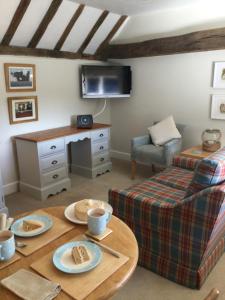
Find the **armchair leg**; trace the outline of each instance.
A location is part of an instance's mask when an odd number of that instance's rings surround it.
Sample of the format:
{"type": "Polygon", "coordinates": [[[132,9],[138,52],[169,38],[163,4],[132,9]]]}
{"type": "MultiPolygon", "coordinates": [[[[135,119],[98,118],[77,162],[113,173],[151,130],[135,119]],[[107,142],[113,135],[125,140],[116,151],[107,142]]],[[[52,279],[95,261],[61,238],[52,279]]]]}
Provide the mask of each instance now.
{"type": "Polygon", "coordinates": [[[154,164],[152,164],[152,172],[155,173],[156,172],[156,168],[154,164]]]}
{"type": "Polygon", "coordinates": [[[132,180],[135,179],[136,173],[136,162],[137,161],[133,160],[131,162],[131,178],[132,180]]]}

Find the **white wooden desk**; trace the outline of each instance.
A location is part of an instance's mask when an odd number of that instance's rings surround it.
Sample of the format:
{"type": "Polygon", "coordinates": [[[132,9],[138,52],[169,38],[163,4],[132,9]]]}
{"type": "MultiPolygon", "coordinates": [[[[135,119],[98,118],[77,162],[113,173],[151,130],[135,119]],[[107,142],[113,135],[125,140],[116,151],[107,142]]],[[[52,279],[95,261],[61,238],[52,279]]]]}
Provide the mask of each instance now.
{"type": "Polygon", "coordinates": [[[69,189],[72,185],[68,173],[68,156],[68,145],[71,145],[71,171],[92,178],[111,170],[112,166],[109,155],[110,145],[110,125],[95,123],[92,129],[78,129],[74,126],[68,126],[41,131],[15,136],[20,176],[20,190],[31,195],[40,200],[44,200],[50,195],[69,189]]]}

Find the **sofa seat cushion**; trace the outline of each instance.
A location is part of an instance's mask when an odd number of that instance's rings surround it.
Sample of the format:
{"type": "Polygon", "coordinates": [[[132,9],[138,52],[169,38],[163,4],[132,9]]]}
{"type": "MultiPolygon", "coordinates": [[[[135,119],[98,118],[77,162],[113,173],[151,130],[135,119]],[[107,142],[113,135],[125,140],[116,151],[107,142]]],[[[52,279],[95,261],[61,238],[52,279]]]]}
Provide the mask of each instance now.
{"type": "Polygon", "coordinates": [[[191,181],[193,177],[194,172],[190,170],[180,168],[176,167],[170,167],[156,175],[151,178],[154,181],[171,187],[177,189],[184,191],[186,191],[189,186],[191,181]]]}
{"type": "Polygon", "coordinates": [[[138,162],[146,162],[144,163],[148,165],[151,164],[154,160],[154,163],[163,164],[161,165],[165,164],[165,160],[163,151],[164,151],[163,147],[157,146],[152,145],[154,144],[149,144],[147,145],[142,145],[137,147],[135,151],[135,155],[134,159],[138,162]]]}
{"type": "Polygon", "coordinates": [[[207,158],[202,159],[197,166],[195,170],[193,178],[187,190],[187,192],[186,196],[189,196],[211,186],[222,183],[225,179],[225,147],[220,150],[214,153],[207,158]]]}
{"type": "Polygon", "coordinates": [[[186,192],[167,186],[160,183],[156,182],[150,178],[150,179],[146,180],[140,184],[138,184],[130,188],[125,190],[125,192],[127,196],[137,200],[142,201],[148,205],[152,205],[160,207],[172,208],[176,206],[181,203],[184,197],[185,193],[186,192]]]}

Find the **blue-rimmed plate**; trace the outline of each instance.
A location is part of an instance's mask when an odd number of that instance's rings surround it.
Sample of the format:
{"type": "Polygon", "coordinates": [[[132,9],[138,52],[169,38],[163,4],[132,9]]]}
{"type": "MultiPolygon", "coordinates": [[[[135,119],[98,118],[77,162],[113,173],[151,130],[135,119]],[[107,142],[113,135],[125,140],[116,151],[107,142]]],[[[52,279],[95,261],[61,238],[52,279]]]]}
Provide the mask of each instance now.
{"type": "Polygon", "coordinates": [[[57,269],[58,269],[66,273],[73,274],[81,273],[86,272],[96,267],[100,262],[102,258],[102,253],[99,247],[96,245],[90,242],[86,241],[73,241],[75,242],[70,242],[63,245],[56,250],[53,255],[53,263],[57,269]],[[73,259],[72,254],[72,248],[76,246],[81,246],[79,245],[84,245],[86,248],[90,258],[90,260],[84,263],[76,265],[73,259]]]}
{"type": "Polygon", "coordinates": [[[47,216],[43,215],[30,215],[19,219],[14,222],[11,227],[11,231],[17,236],[24,237],[32,237],[43,233],[50,229],[52,227],[53,223],[52,219],[47,216]],[[40,227],[36,229],[29,231],[24,231],[23,228],[23,221],[26,220],[34,221],[40,225],[40,227]]]}

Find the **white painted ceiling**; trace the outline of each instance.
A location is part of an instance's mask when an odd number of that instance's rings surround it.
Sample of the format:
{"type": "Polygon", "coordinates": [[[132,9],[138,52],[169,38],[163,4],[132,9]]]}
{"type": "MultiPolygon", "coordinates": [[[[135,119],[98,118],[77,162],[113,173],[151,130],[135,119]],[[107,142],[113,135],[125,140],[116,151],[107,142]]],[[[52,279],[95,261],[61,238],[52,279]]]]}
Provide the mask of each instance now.
{"type": "MultiPolygon", "coordinates": [[[[82,53],[87,54],[95,54],[98,48],[108,35],[119,19],[121,15],[126,15],[131,16],[123,24],[110,43],[120,43],[140,41],[153,38],[157,35],[162,36],[167,36],[178,33],[190,32],[193,26],[203,26],[208,20],[210,29],[213,25],[218,26],[219,19],[225,23],[225,0],[63,0],[56,13],[38,43],[37,48],[53,50],[71,19],[80,4],[85,4],[84,9],[74,25],[62,46],[61,50],[75,53],[80,48],[96,22],[102,14],[103,10],[108,10],[109,13],[82,53]],[[176,10],[179,9],[179,14],[176,10]]],[[[14,46],[27,47],[35,33],[53,0],[31,0],[31,1],[9,45],[14,46]]],[[[0,40],[2,40],[8,28],[21,0],[0,0],[0,40]]],[[[201,30],[196,27],[192,30],[201,30]]]]}
{"type": "MultiPolygon", "coordinates": [[[[29,5],[10,43],[10,46],[14,46],[27,47],[53,0],[31,0],[29,5]]],[[[63,0],[60,6],[37,45],[38,48],[53,50],[64,31],[66,27],[79,5],[76,1],[63,0]]],[[[76,52],[80,47],[103,11],[104,10],[86,5],[83,11],[67,37],[61,49],[62,51],[76,52]]],[[[98,47],[104,40],[112,29],[120,17],[120,15],[110,12],[97,31],[84,51],[85,54],[95,54],[98,47]]],[[[10,24],[16,10],[21,0],[8,0],[6,1],[0,0],[0,18],[1,22],[0,31],[0,41],[3,38],[10,24]]]]}
{"type": "Polygon", "coordinates": [[[104,9],[108,10],[115,13],[129,15],[135,15],[143,13],[147,13],[157,11],[161,11],[167,9],[181,8],[192,5],[198,3],[203,3],[208,0],[69,0],[71,1],[75,1],[79,3],[86,4],[97,8],[104,9]]]}

